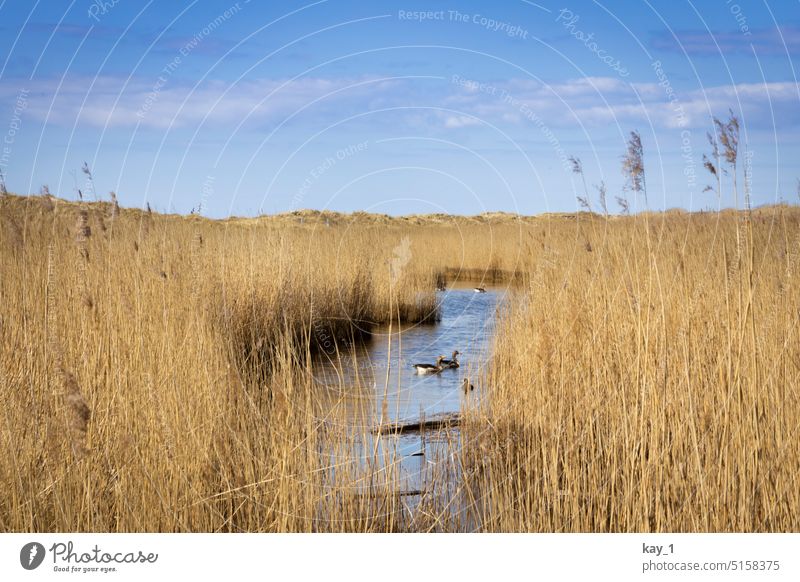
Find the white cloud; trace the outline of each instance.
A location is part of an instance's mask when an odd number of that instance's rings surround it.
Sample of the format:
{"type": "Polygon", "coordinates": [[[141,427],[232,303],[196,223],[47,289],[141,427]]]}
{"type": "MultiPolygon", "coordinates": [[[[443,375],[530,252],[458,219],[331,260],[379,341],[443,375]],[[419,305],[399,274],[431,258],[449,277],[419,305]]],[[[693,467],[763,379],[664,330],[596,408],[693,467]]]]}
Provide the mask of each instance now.
{"type": "Polygon", "coordinates": [[[754,51],[760,55],[792,55],[800,52],[800,27],[793,25],[782,25],[777,27],[761,28],[733,31],[683,30],[658,32],[652,37],[651,45],[658,50],[666,50],[698,56],[719,55],[725,56],[737,53],[744,53],[751,55],[754,51]]]}
{"type": "Polygon", "coordinates": [[[444,119],[444,126],[447,128],[459,128],[477,125],[481,124],[480,120],[466,115],[446,115],[444,119]]]}
{"type": "MultiPolygon", "coordinates": [[[[40,121],[70,126],[75,123],[97,126],[132,126],[138,123],[144,126],[162,129],[172,126],[193,128],[202,122],[232,124],[250,117],[255,122],[282,120],[309,104],[309,109],[300,115],[338,115],[344,103],[351,107],[367,107],[367,99],[392,88],[393,82],[366,78],[342,78],[336,79],[306,78],[293,81],[268,79],[247,80],[234,85],[221,81],[207,81],[194,88],[163,76],[152,81],[108,77],[67,79],[60,87],[54,79],[23,83],[31,92],[28,110],[30,115],[40,121]]],[[[17,93],[0,90],[0,98],[11,101],[17,93]]]]}
{"type": "Polygon", "coordinates": [[[478,117],[492,123],[500,121],[524,123],[531,119],[525,112],[532,112],[548,125],[563,127],[581,123],[589,127],[611,124],[653,124],[656,128],[709,127],[711,115],[724,116],[730,108],[741,113],[742,120],[750,126],[772,127],[772,114],[784,124],[800,123],[800,92],[796,83],[789,82],[753,83],[718,86],[686,91],[653,83],[628,83],[619,78],[578,78],[549,85],[533,80],[516,79],[494,85],[483,84],[483,90],[478,92],[454,85],[452,95],[445,100],[449,107],[478,117]]]}
{"type": "MultiPolygon", "coordinates": [[[[529,79],[512,79],[496,84],[466,85],[437,80],[383,80],[375,78],[304,78],[289,82],[283,79],[252,79],[233,84],[217,80],[205,82],[194,88],[169,77],[162,82],[137,78],[100,77],[67,79],[59,88],[57,80],[39,80],[20,83],[29,91],[27,116],[67,127],[76,123],[94,126],[132,126],[139,123],[146,128],[195,127],[201,123],[233,125],[248,119],[257,127],[265,122],[277,123],[296,113],[298,120],[329,124],[346,117],[386,107],[442,107],[453,111],[426,114],[415,109],[369,119],[371,123],[389,118],[390,123],[400,120],[412,124],[427,124],[446,130],[460,130],[481,124],[530,124],[533,115],[552,127],[573,127],[580,123],[590,128],[618,124],[624,129],[651,124],[661,128],[691,127],[710,128],[710,115],[725,116],[729,107],[740,113],[748,127],[773,127],[773,116],[784,126],[800,124],[800,94],[795,82],[747,83],[684,91],[676,87],[673,94],[657,83],[630,83],[615,77],[588,77],[547,84],[529,79]]],[[[8,82],[0,90],[0,100],[11,103],[16,99],[19,88],[8,82]]]]}

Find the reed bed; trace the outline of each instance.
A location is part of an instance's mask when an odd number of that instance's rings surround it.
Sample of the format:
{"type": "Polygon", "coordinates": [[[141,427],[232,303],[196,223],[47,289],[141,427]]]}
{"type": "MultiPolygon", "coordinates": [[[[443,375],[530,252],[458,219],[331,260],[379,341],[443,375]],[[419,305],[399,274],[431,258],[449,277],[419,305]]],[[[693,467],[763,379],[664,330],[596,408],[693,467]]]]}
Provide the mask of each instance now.
{"type": "Polygon", "coordinates": [[[800,447],[797,434],[800,415],[800,352],[798,274],[800,254],[800,215],[797,210],[779,207],[745,213],[649,215],[620,221],[588,220],[578,240],[542,238],[529,272],[524,301],[516,305],[515,313],[503,322],[486,380],[486,399],[481,408],[471,411],[464,450],[467,481],[478,502],[484,531],[582,532],[784,532],[800,530],[800,447]]]}
{"type": "Polygon", "coordinates": [[[122,209],[112,203],[71,203],[50,197],[0,197],[0,304],[0,394],[2,409],[0,531],[382,531],[403,529],[393,475],[366,470],[363,447],[356,456],[352,444],[367,437],[345,433],[346,423],[332,421],[309,371],[313,351],[334,352],[377,325],[392,320],[423,322],[438,318],[434,286],[439,273],[407,226],[302,223],[293,218],[215,221],[122,209]],[[396,511],[373,511],[374,495],[384,498],[396,511]],[[332,486],[330,457],[345,458],[332,486]]]}
{"type": "MultiPolygon", "coordinates": [[[[789,531],[798,529],[798,375],[800,364],[797,324],[800,211],[780,206],[745,214],[658,214],[610,219],[588,214],[520,218],[502,215],[462,218],[439,216],[398,218],[303,212],[273,217],[216,221],[119,208],[115,203],[71,203],[50,197],[0,197],[0,423],[0,531],[789,531]],[[321,395],[311,367],[315,351],[337,358],[375,326],[395,322],[434,322],[438,316],[435,287],[460,277],[485,282],[514,279],[517,299],[501,327],[489,372],[476,383],[482,398],[465,413],[460,437],[437,435],[443,444],[422,496],[412,503],[402,495],[394,452],[371,437],[371,426],[347,423],[332,392],[321,395]]],[[[374,386],[340,386],[368,397],[374,386]]]]}

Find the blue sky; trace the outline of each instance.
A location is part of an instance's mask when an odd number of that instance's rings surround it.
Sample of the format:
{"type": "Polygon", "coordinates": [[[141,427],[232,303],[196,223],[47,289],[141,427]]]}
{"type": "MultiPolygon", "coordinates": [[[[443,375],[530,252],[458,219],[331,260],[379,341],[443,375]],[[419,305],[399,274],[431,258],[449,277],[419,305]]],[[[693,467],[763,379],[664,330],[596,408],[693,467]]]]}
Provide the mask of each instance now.
{"type": "MultiPolygon", "coordinates": [[[[45,183],[53,194],[74,199],[79,188],[89,199],[116,191],[122,204],[185,213],[199,206],[207,216],[251,215],[310,208],[397,214],[575,211],[584,185],[564,160],[573,155],[582,159],[589,188],[604,180],[612,212],[625,183],[619,165],[630,130],[642,132],[650,208],[717,208],[717,195],[703,191],[710,178],[702,166],[712,115],[725,118],[730,107],[742,120],[742,139],[751,155],[753,204],[798,200],[800,101],[795,62],[800,52],[800,1],[658,2],[652,1],[362,2],[331,0],[317,2],[76,0],[72,2],[0,0],[0,167],[10,192],[38,192],[45,183]],[[93,172],[93,185],[80,170],[85,161],[93,172]]],[[[733,204],[728,187],[720,204],[733,204]]]]}

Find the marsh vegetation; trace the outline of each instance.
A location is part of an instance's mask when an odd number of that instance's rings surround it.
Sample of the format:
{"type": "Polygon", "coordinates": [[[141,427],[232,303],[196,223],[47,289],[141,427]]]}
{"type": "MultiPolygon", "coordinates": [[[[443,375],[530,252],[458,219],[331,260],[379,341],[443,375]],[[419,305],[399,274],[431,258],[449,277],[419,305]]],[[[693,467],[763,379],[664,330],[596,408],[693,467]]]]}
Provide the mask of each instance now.
{"type": "MultiPolygon", "coordinates": [[[[114,203],[65,202],[48,196],[0,197],[0,395],[2,409],[0,531],[796,531],[799,527],[800,314],[800,210],[781,206],[738,212],[688,213],[678,211],[618,216],[591,212],[523,218],[507,215],[393,217],[303,212],[271,217],[219,221],[120,208],[114,203]],[[460,279],[476,286],[494,283],[514,289],[485,366],[470,377],[479,396],[463,404],[459,434],[443,429],[426,463],[424,487],[410,499],[400,482],[398,451],[373,439],[375,425],[348,423],[353,390],[384,390],[382,375],[351,375],[340,390],[321,389],[313,367],[321,354],[343,361],[380,326],[433,325],[441,316],[436,289],[460,279]]],[[[404,352],[400,341],[391,345],[387,364],[404,352]]],[[[377,425],[394,421],[378,414],[377,425]]]]}

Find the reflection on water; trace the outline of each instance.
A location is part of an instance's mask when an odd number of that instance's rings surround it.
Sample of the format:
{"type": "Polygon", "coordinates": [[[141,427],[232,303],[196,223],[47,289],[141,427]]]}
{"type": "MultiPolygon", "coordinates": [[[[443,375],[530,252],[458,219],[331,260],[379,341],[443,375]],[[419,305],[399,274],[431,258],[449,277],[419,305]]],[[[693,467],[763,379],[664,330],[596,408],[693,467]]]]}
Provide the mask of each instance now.
{"type": "Polygon", "coordinates": [[[344,399],[353,421],[380,421],[381,413],[388,414],[384,421],[397,421],[418,418],[421,411],[427,415],[459,411],[461,401],[461,384],[464,377],[477,378],[486,363],[495,324],[495,312],[505,294],[506,288],[487,288],[486,293],[476,293],[469,287],[460,287],[438,293],[442,317],[439,324],[409,324],[375,329],[371,340],[354,346],[346,353],[320,354],[313,365],[315,380],[334,402],[344,399]],[[435,363],[437,355],[442,355],[449,359],[454,350],[459,350],[460,369],[448,369],[433,375],[417,375],[413,367],[415,363],[435,363]],[[364,386],[372,389],[365,395],[364,386]]]}
{"type": "Polygon", "coordinates": [[[329,422],[344,423],[357,435],[365,463],[380,471],[399,470],[401,491],[408,492],[424,490],[427,468],[449,453],[448,440],[458,442],[458,431],[372,436],[371,429],[381,424],[410,421],[442,414],[458,413],[466,401],[480,398],[480,377],[488,358],[498,310],[508,289],[487,287],[485,293],[476,293],[471,286],[459,285],[437,294],[441,309],[441,321],[436,324],[409,324],[375,329],[371,340],[352,347],[345,353],[322,354],[316,357],[313,371],[329,422]],[[431,375],[416,375],[414,363],[435,363],[437,356],[442,355],[449,359],[454,350],[460,351],[460,367],[431,375]],[[461,388],[465,377],[475,384],[475,391],[465,395],[461,388]]]}

